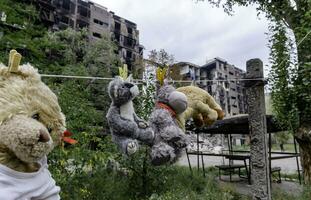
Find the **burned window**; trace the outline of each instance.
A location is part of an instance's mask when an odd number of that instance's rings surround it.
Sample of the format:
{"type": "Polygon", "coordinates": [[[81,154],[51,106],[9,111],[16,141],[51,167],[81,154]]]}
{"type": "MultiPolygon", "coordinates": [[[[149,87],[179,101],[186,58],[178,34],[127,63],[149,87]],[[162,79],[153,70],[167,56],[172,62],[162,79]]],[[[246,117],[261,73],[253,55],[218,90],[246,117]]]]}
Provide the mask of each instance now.
{"type": "Polygon", "coordinates": [[[67,9],[65,10],[70,10],[70,0],[63,0],[62,8],[67,9]]]}
{"type": "Polygon", "coordinates": [[[128,47],[133,47],[135,44],[135,40],[131,39],[132,38],[125,37],[124,41],[124,45],[128,47]]]}
{"type": "Polygon", "coordinates": [[[120,42],[121,36],[120,34],[115,33],[114,35],[114,39],[118,42],[120,42]]]}
{"type": "Polygon", "coordinates": [[[69,23],[69,18],[65,16],[62,16],[60,20],[60,22],[61,22],[68,25],[69,23]]]}
{"type": "Polygon", "coordinates": [[[88,17],[89,15],[88,9],[87,8],[82,6],[78,6],[78,12],[81,16],[88,17]]]}
{"type": "Polygon", "coordinates": [[[132,58],[132,52],[128,50],[126,52],[126,58],[132,58]]]}
{"type": "Polygon", "coordinates": [[[70,12],[71,14],[75,14],[75,10],[76,6],[75,5],[72,1],[70,4],[70,12]]]}
{"type": "Polygon", "coordinates": [[[227,82],[225,82],[225,88],[228,89],[229,87],[229,83],[227,82]]]}
{"type": "Polygon", "coordinates": [[[101,38],[101,34],[95,32],[94,31],[92,35],[97,38],[101,38]]]}
{"type": "Polygon", "coordinates": [[[115,22],[115,30],[116,30],[120,31],[121,29],[121,24],[117,22],[115,22]]]}
{"type": "Polygon", "coordinates": [[[85,22],[80,20],[77,20],[77,24],[76,27],[81,29],[84,28],[88,28],[88,23],[85,22]]]}
{"type": "Polygon", "coordinates": [[[133,29],[131,27],[127,27],[128,34],[133,34],[133,29]]]}
{"type": "Polygon", "coordinates": [[[94,18],[93,22],[100,25],[103,25],[103,22],[101,20],[95,19],[94,18]]]}
{"type": "Polygon", "coordinates": [[[208,93],[210,93],[211,95],[212,91],[212,86],[209,85],[208,88],[208,93]]]}
{"type": "Polygon", "coordinates": [[[70,19],[69,22],[69,26],[72,28],[74,28],[74,20],[70,19]]]}

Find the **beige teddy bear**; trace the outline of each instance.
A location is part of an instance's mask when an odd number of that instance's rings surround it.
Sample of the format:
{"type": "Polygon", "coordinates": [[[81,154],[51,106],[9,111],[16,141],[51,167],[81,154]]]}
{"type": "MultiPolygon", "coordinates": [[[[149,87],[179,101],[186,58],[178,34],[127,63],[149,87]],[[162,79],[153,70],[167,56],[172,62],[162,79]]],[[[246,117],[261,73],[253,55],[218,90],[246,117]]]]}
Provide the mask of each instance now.
{"type": "Polygon", "coordinates": [[[59,194],[60,188],[56,186],[47,167],[46,156],[60,140],[65,129],[65,118],[61,111],[56,95],[42,82],[38,73],[32,66],[28,64],[19,66],[21,55],[14,50],[11,50],[8,68],[0,63],[0,199],[4,199],[8,200],[13,199],[60,199],[59,194]]]}
{"type": "Polygon", "coordinates": [[[206,125],[210,125],[214,123],[217,119],[223,119],[224,117],[224,112],[223,112],[221,107],[220,106],[210,94],[206,91],[198,87],[194,86],[187,86],[183,87],[177,88],[177,91],[184,93],[187,97],[188,103],[188,107],[186,111],[179,118],[179,120],[183,129],[185,129],[185,121],[191,118],[193,118],[195,125],[199,127],[206,125]]]}

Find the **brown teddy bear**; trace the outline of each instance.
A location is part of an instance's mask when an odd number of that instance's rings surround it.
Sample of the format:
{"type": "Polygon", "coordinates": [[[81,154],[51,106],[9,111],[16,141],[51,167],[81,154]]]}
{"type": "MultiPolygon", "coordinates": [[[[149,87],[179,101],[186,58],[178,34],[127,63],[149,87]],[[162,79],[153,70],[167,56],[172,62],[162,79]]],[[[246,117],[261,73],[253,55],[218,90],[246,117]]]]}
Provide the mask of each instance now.
{"type": "Polygon", "coordinates": [[[8,200],[13,199],[60,199],[59,194],[60,189],[52,178],[47,166],[47,161],[46,156],[60,140],[65,129],[65,118],[61,110],[56,96],[41,80],[37,71],[29,64],[18,66],[22,56],[14,50],[11,50],[8,68],[0,63],[0,199],[4,199],[8,200]]]}
{"type": "Polygon", "coordinates": [[[216,102],[212,96],[206,91],[198,87],[194,86],[187,86],[183,87],[177,88],[177,91],[184,93],[187,97],[188,103],[188,107],[186,111],[179,117],[179,120],[183,129],[185,129],[185,121],[191,118],[193,118],[195,125],[199,127],[206,125],[210,125],[214,123],[217,119],[223,119],[225,114],[224,113],[221,108],[216,102]]]}

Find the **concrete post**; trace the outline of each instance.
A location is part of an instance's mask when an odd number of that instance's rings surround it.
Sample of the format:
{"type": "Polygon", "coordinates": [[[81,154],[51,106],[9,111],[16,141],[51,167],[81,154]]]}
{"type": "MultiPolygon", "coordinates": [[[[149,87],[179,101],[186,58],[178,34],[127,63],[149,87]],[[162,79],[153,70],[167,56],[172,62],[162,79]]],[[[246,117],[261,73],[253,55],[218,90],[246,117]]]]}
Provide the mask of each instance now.
{"type": "Polygon", "coordinates": [[[247,61],[246,66],[247,70],[246,79],[258,79],[246,81],[246,91],[249,113],[249,124],[251,147],[250,146],[251,162],[251,178],[253,186],[252,189],[252,199],[257,200],[271,200],[271,194],[269,165],[268,152],[267,133],[266,120],[265,105],[264,90],[263,71],[263,62],[259,59],[252,59],[247,61]]]}

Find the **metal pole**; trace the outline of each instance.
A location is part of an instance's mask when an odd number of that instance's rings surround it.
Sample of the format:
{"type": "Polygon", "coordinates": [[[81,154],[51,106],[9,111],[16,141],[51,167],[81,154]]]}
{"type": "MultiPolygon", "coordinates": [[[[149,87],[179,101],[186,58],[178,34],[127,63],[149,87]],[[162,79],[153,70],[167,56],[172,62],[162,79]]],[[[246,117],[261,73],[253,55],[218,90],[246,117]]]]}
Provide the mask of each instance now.
{"type": "Polygon", "coordinates": [[[271,174],[272,166],[272,161],[271,157],[272,159],[271,154],[272,156],[271,151],[271,144],[272,146],[271,138],[271,134],[269,131],[269,157],[268,162],[269,160],[269,165],[270,179],[270,185],[271,187],[272,179],[272,172],[271,174]]]}
{"type": "Polygon", "coordinates": [[[297,154],[298,153],[297,148],[297,146],[296,141],[294,136],[293,135],[294,145],[296,156],[295,155],[297,166],[298,175],[299,183],[302,184],[300,172],[299,162],[297,154]]]}
{"type": "Polygon", "coordinates": [[[199,134],[197,131],[197,169],[199,173],[199,168],[200,164],[199,157],[200,156],[199,151],[199,134]]]}

